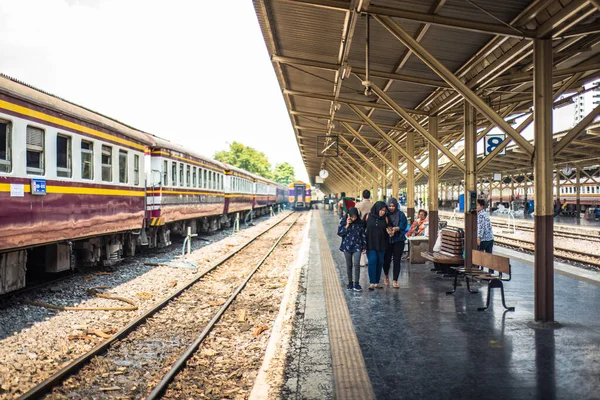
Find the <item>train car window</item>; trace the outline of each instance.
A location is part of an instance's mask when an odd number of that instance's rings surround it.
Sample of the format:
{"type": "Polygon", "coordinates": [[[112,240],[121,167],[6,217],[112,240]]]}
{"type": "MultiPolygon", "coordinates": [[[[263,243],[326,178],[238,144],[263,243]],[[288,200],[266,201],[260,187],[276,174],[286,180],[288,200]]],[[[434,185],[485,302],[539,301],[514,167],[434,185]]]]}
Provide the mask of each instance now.
{"type": "Polygon", "coordinates": [[[119,182],[122,183],[128,183],[128,156],[127,152],[123,150],[119,150],[119,182]]]}
{"type": "Polygon", "coordinates": [[[92,142],[81,140],[81,179],[94,179],[93,172],[94,171],[93,164],[94,157],[93,152],[93,144],[92,142]]]}
{"type": "Polygon", "coordinates": [[[12,171],[11,156],[11,130],[12,124],[7,121],[0,121],[0,172],[8,173],[12,171]]]}
{"type": "Polygon", "coordinates": [[[104,145],[102,145],[101,163],[102,167],[102,181],[112,182],[112,147],[104,145]]]}
{"type": "Polygon", "coordinates": [[[203,188],[206,189],[207,187],[207,170],[205,169],[203,169],[203,188]]]}
{"type": "Polygon", "coordinates": [[[224,177],[221,173],[220,175],[220,190],[223,191],[224,189],[224,177]]]}
{"type": "Polygon", "coordinates": [[[61,135],[57,135],[56,159],[57,163],[57,176],[71,178],[71,137],[61,135]]]}
{"type": "Polygon", "coordinates": [[[180,186],[184,186],[184,165],[181,163],[179,163],[179,184],[180,186]]]}
{"type": "Polygon", "coordinates": [[[162,185],[164,186],[168,186],[168,162],[167,160],[163,160],[163,180],[162,185]]]}
{"type": "Polygon", "coordinates": [[[177,164],[176,162],[172,162],[172,186],[176,186],[177,184],[177,164]]]}
{"type": "Polygon", "coordinates": [[[44,167],[44,130],[31,126],[27,126],[26,130],[27,158],[26,158],[27,174],[44,175],[45,172],[44,167]]]}
{"type": "Polygon", "coordinates": [[[197,167],[193,167],[192,180],[192,185],[193,187],[197,187],[197,167]]]}
{"type": "Polygon", "coordinates": [[[188,164],[186,167],[186,183],[189,188],[191,184],[191,168],[188,164]]]}
{"type": "Polygon", "coordinates": [[[587,189],[587,193],[590,193],[590,188],[588,185],[587,189]]]}
{"type": "Polygon", "coordinates": [[[213,182],[212,188],[213,190],[216,189],[216,174],[213,170],[212,174],[213,182]]]}
{"type": "Polygon", "coordinates": [[[140,181],[140,159],[139,155],[134,155],[134,185],[139,185],[140,181]]]}

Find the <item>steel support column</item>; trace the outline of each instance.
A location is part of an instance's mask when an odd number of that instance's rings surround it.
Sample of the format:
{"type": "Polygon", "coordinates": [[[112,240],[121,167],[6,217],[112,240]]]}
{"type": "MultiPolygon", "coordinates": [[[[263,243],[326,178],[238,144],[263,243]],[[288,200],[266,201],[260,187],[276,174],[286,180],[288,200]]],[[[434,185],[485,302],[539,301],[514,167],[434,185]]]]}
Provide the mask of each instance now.
{"type": "Polygon", "coordinates": [[[576,166],[576,217],[579,224],[580,220],[580,212],[581,208],[580,195],[581,190],[580,175],[580,168],[576,166]]]}
{"type": "Polygon", "coordinates": [[[553,181],[552,177],[553,167],[552,93],[552,41],[548,39],[535,39],[534,44],[534,142],[535,146],[534,169],[535,195],[535,218],[534,231],[535,245],[534,278],[535,295],[534,308],[534,320],[542,322],[550,322],[554,320],[554,276],[553,253],[553,206],[552,199],[553,181]]]}
{"type": "Polygon", "coordinates": [[[429,142],[429,172],[428,191],[429,225],[429,250],[432,251],[438,236],[438,192],[439,188],[438,171],[438,149],[435,143],[438,137],[438,129],[439,117],[435,116],[429,116],[429,134],[433,140],[429,142]]]}
{"type": "Polygon", "coordinates": [[[464,181],[465,213],[465,267],[469,269],[472,265],[472,250],[477,248],[477,217],[476,210],[468,210],[469,192],[477,190],[476,184],[477,180],[476,172],[477,164],[476,150],[477,124],[476,118],[477,114],[475,109],[466,99],[464,102],[464,108],[465,156],[465,165],[466,169],[464,181]]]}
{"type": "MultiPolygon", "coordinates": [[[[407,163],[407,200],[406,204],[407,210],[407,217],[411,223],[414,222],[415,212],[415,168],[411,163],[407,163]]],[[[406,152],[414,157],[415,152],[414,149],[414,133],[411,131],[407,133],[406,140],[406,152]]]]}
{"type": "MultiPolygon", "coordinates": [[[[399,177],[396,171],[392,169],[392,197],[398,199],[399,195],[399,177]]],[[[392,159],[392,163],[398,168],[398,152],[394,149],[391,150],[392,159]]]]}

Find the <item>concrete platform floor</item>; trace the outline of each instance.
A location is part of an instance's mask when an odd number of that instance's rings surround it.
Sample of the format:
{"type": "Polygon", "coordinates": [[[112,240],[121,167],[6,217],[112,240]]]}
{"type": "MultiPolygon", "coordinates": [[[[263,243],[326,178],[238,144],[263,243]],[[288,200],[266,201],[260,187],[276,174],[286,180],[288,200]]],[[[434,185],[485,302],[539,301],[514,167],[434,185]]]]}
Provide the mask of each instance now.
{"type": "MultiPolygon", "coordinates": [[[[316,228],[311,230],[311,255],[305,271],[309,281],[303,301],[310,306],[306,316],[313,315],[309,321],[299,317],[294,328],[301,335],[295,337],[303,351],[304,359],[290,355],[288,376],[294,384],[284,393],[286,398],[330,398],[335,396],[335,370],[345,366],[332,363],[330,352],[337,339],[323,340],[329,333],[331,314],[324,320],[325,307],[323,303],[325,287],[320,281],[322,274],[318,254],[330,250],[353,325],[361,355],[376,399],[445,399],[468,398],[495,399],[600,399],[600,289],[597,277],[578,279],[572,274],[555,274],[555,318],[561,328],[554,329],[537,327],[533,322],[533,268],[526,258],[522,261],[517,259],[518,253],[510,254],[514,278],[505,285],[507,304],[516,307],[516,312],[504,312],[499,292],[493,293],[491,308],[484,312],[476,310],[485,303],[485,284],[478,294],[469,294],[464,286],[459,287],[454,295],[446,295],[452,284],[451,279],[430,272],[430,264],[409,265],[403,262],[399,289],[387,288],[358,293],[345,290],[347,280],[343,254],[338,250],[340,241],[336,234],[338,219],[331,211],[317,210],[321,218],[313,218],[313,225],[322,223],[329,249],[323,242],[319,246],[316,228]],[[306,392],[298,382],[303,379],[301,370],[308,373],[304,382],[306,392]]],[[[361,268],[361,285],[368,285],[367,268],[361,268]]]]}

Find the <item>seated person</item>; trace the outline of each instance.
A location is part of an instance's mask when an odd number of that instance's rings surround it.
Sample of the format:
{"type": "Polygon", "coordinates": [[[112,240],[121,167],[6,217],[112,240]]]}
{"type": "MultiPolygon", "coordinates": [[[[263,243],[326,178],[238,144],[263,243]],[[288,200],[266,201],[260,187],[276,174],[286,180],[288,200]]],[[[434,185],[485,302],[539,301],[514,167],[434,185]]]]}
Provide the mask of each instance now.
{"type": "MultiPolygon", "coordinates": [[[[428,229],[429,222],[427,218],[428,212],[422,209],[417,212],[418,214],[417,219],[413,222],[410,228],[406,234],[406,238],[422,236],[423,237],[427,237],[429,232],[428,229]]],[[[410,249],[410,245],[408,250],[403,257],[403,259],[407,259],[409,257],[410,249]]]]}
{"type": "Polygon", "coordinates": [[[427,218],[428,212],[422,209],[418,211],[418,217],[412,224],[410,228],[406,234],[407,237],[422,236],[428,236],[428,228],[429,222],[427,218]]]}

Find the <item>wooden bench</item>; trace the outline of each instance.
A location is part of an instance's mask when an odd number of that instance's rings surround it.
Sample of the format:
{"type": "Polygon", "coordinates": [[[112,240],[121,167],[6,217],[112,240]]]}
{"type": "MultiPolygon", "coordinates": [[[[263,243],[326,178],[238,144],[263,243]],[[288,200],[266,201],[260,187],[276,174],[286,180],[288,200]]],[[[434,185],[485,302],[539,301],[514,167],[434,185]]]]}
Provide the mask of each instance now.
{"type": "Polygon", "coordinates": [[[503,283],[511,280],[511,269],[510,260],[506,257],[499,256],[476,250],[472,250],[472,257],[473,267],[469,268],[453,267],[455,271],[455,278],[453,291],[445,293],[450,294],[455,293],[457,281],[459,275],[464,275],[467,283],[467,287],[470,293],[477,293],[477,291],[471,291],[469,285],[469,277],[488,282],[488,289],[486,302],[486,306],[478,308],[478,311],[483,311],[489,308],[490,300],[490,291],[494,288],[500,288],[501,292],[503,306],[509,311],[514,311],[515,307],[508,307],[505,302],[503,283]],[[497,272],[497,274],[489,272],[491,271],[497,272]]]}
{"type": "Polygon", "coordinates": [[[464,265],[463,250],[464,234],[464,230],[459,228],[445,228],[441,230],[442,236],[441,250],[434,252],[421,252],[421,256],[425,259],[433,262],[434,266],[433,271],[440,273],[449,273],[451,267],[458,267],[464,265]]]}
{"type": "Polygon", "coordinates": [[[483,311],[489,308],[490,300],[490,291],[494,288],[500,288],[501,292],[503,307],[509,311],[514,311],[516,307],[508,307],[505,302],[503,283],[511,280],[511,267],[509,258],[495,255],[476,250],[472,251],[473,264],[478,265],[485,269],[497,272],[497,274],[486,273],[482,270],[480,274],[474,276],[474,278],[488,282],[488,291],[487,295],[486,306],[478,308],[478,311],[483,311]]]}

